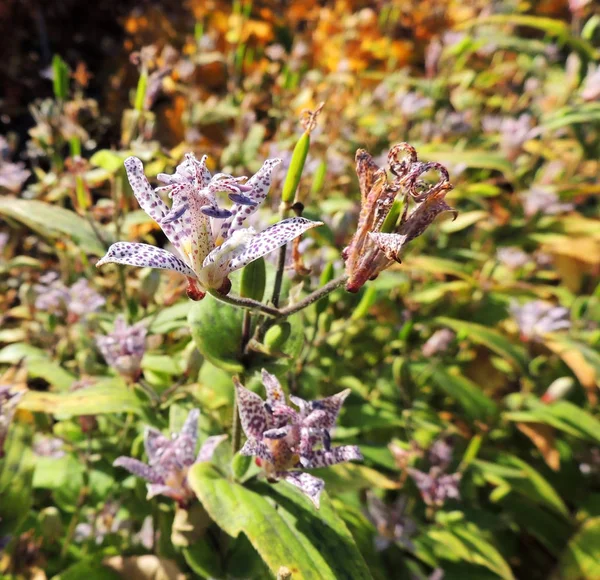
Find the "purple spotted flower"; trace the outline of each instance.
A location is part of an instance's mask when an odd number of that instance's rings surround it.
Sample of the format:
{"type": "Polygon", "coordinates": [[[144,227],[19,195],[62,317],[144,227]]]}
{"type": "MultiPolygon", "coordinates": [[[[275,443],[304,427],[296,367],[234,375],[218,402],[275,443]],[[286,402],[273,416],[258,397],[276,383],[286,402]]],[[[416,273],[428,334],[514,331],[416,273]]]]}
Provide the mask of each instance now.
{"type": "Polygon", "coordinates": [[[40,278],[40,283],[35,286],[37,297],[35,304],[37,309],[57,314],[67,312],[69,321],[73,322],[97,311],[105,304],[105,298],[91,287],[87,279],[81,278],[69,288],[59,279],[57,272],[49,272],[40,278]]]}
{"type": "Polygon", "coordinates": [[[415,549],[409,537],[417,531],[416,523],[406,515],[406,508],[407,498],[401,495],[393,504],[389,505],[385,503],[372,492],[367,492],[367,514],[377,531],[377,535],[374,540],[374,544],[377,551],[385,550],[392,543],[397,543],[410,550],[415,549]]]}
{"type": "Polygon", "coordinates": [[[571,323],[569,319],[569,311],[567,308],[553,305],[541,300],[534,300],[521,305],[514,303],[510,305],[510,312],[515,320],[519,328],[522,340],[526,342],[533,341],[540,341],[545,334],[561,330],[565,330],[571,328],[571,323]]]}
{"type": "Polygon", "coordinates": [[[133,156],[124,161],[128,178],[139,204],[159,225],[179,255],[142,243],[116,242],[96,266],[111,262],[122,264],[173,270],[188,278],[188,295],[195,300],[203,299],[207,289],[215,289],[226,295],[230,289],[229,274],[281,246],[321,223],[298,217],[286,219],[257,234],[252,228],[243,228],[244,222],[264,201],[270,187],[272,170],[280,163],[280,159],[268,159],[259,171],[246,182],[242,183],[245,178],[237,178],[224,174],[211,175],[206,166],[206,155],[199,161],[191,154],[187,154],[184,162],[178,166],[174,175],[159,174],[157,179],[166,185],[153,190],[144,174],[142,162],[133,156]],[[226,192],[234,205],[228,210],[219,208],[215,195],[226,192]],[[159,195],[164,190],[173,201],[170,209],[159,195]]]}
{"type": "Polygon", "coordinates": [[[248,440],[240,451],[241,455],[255,456],[270,480],[282,479],[297,487],[308,496],[315,506],[319,507],[320,495],[324,487],[324,481],[299,469],[324,467],[352,460],[362,460],[362,454],[357,446],[347,446],[331,447],[331,430],[335,425],[341,406],[349,393],[349,389],[324,399],[308,402],[291,395],[290,400],[299,410],[294,409],[287,405],[285,395],[277,378],[263,369],[262,378],[267,396],[265,401],[235,380],[241,423],[248,440]]]}
{"type": "Polygon", "coordinates": [[[349,292],[357,292],[367,281],[375,278],[382,271],[401,260],[401,254],[407,244],[422,234],[440,213],[450,211],[456,218],[456,213],[443,199],[452,188],[446,168],[438,163],[418,162],[416,150],[406,142],[393,146],[388,155],[388,170],[379,167],[369,153],[359,148],[356,155],[356,168],[361,194],[361,208],[357,230],[348,246],[343,253],[349,278],[346,288],[349,292]],[[397,196],[402,196],[405,207],[397,225],[393,223],[385,232],[383,228],[397,196]],[[437,172],[439,176],[438,182],[428,186],[422,177],[429,172],[437,172]],[[409,213],[409,206],[416,202],[416,206],[409,213]]]}
{"type": "Polygon", "coordinates": [[[122,315],[115,320],[114,331],[104,336],[96,336],[96,343],[107,364],[125,377],[134,380],[139,376],[141,361],[145,351],[147,330],[146,324],[142,322],[129,326],[122,315]]]}
{"type": "Polygon", "coordinates": [[[462,473],[458,472],[451,474],[444,473],[443,469],[438,466],[432,466],[428,473],[412,468],[407,469],[409,474],[417,486],[426,505],[441,506],[449,499],[460,499],[459,485],[462,473]]]}
{"type": "Polygon", "coordinates": [[[8,433],[8,430],[15,413],[17,405],[24,393],[19,391],[15,392],[10,385],[0,385],[0,457],[3,457],[3,448],[4,442],[8,433]]]}
{"type": "Polygon", "coordinates": [[[165,495],[175,500],[182,506],[187,505],[194,495],[187,481],[187,474],[190,467],[196,463],[210,461],[218,444],[225,439],[227,435],[213,436],[208,438],[202,445],[198,453],[195,452],[198,439],[198,421],[200,413],[198,409],[192,409],[189,414],[180,432],[169,438],[156,429],[147,427],[144,438],[145,451],[148,457],[148,465],[134,458],[122,456],[116,459],[113,465],[124,468],[131,473],[147,481],[148,499],[158,495],[165,495]]]}

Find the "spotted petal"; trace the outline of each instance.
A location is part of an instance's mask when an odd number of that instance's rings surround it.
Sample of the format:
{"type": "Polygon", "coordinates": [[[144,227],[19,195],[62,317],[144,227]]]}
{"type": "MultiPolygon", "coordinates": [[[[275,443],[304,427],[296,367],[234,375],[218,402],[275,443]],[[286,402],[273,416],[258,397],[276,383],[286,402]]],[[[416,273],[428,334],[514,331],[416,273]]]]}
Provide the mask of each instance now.
{"type": "Polygon", "coordinates": [[[256,212],[265,199],[271,185],[271,181],[273,169],[281,163],[281,159],[276,158],[266,160],[261,168],[245,185],[250,186],[252,190],[246,195],[255,205],[237,203],[231,208],[232,216],[225,221],[221,227],[221,235],[223,239],[227,239],[236,231],[242,228],[245,221],[249,216],[256,212]]]}
{"type": "Polygon", "coordinates": [[[179,248],[185,236],[183,223],[178,219],[174,219],[167,223],[161,223],[170,211],[168,207],[164,202],[157,191],[153,190],[145,175],[142,162],[137,157],[130,157],[125,160],[124,164],[130,185],[140,206],[154,221],[158,223],[170,242],[177,248],[179,248]]]}
{"type": "Polygon", "coordinates": [[[154,428],[147,427],[144,434],[144,446],[150,465],[155,465],[160,462],[160,460],[166,448],[170,444],[170,440],[166,437],[158,430],[154,428]]]}
{"type": "Polygon", "coordinates": [[[248,439],[244,445],[239,451],[240,455],[245,456],[254,456],[264,460],[270,463],[275,463],[275,458],[265,443],[258,441],[254,439],[248,439]]]}
{"type": "Polygon", "coordinates": [[[345,390],[332,396],[311,402],[311,408],[312,412],[319,411],[323,411],[325,412],[322,419],[320,419],[312,426],[327,429],[332,429],[336,422],[341,407],[351,391],[350,389],[345,389],[345,390]]]}
{"type": "Polygon", "coordinates": [[[201,446],[197,456],[195,462],[207,462],[211,460],[216,449],[218,445],[226,439],[227,439],[227,435],[218,435],[216,436],[212,436],[207,438],[201,446]]]}
{"type": "Polygon", "coordinates": [[[362,460],[363,458],[358,446],[342,446],[333,448],[329,450],[321,450],[315,451],[307,458],[301,457],[301,461],[305,467],[315,468],[320,467],[326,467],[353,460],[362,460]]]}
{"type": "Polygon", "coordinates": [[[282,221],[253,236],[248,242],[245,247],[238,248],[229,261],[227,268],[227,273],[240,269],[255,260],[284,245],[288,242],[299,236],[309,229],[322,225],[322,222],[316,222],[300,217],[294,217],[282,221]]]}
{"type": "Polygon", "coordinates": [[[371,239],[384,253],[387,258],[400,263],[401,261],[400,257],[402,249],[408,240],[408,236],[404,234],[378,233],[370,233],[369,235],[371,239]]]}
{"type": "Polygon", "coordinates": [[[325,482],[322,480],[307,473],[297,472],[284,472],[276,474],[281,478],[300,489],[313,503],[317,509],[320,507],[320,495],[325,486],[325,482]]]}
{"type": "Polygon", "coordinates": [[[151,483],[157,484],[164,483],[162,476],[152,467],[140,461],[130,457],[121,456],[114,461],[113,465],[116,467],[122,467],[131,473],[151,483]]]}
{"type": "Polygon", "coordinates": [[[262,381],[267,394],[267,402],[272,408],[278,405],[285,404],[285,395],[277,377],[264,369],[262,369],[262,381]]]}
{"type": "Polygon", "coordinates": [[[253,438],[260,439],[268,424],[268,419],[263,400],[258,395],[247,389],[238,381],[234,377],[234,383],[236,388],[239,412],[240,418],[244,432],[248,438],[253,438]]]}
{"type": "Polygon", "coordinates": [[[106,255],[96,263],[96,266],[100,266],[106,263],[114,263],[142,267],[146,267],[170,270],[174,271],[189,277],[196,278],[195,272],[184,262],[173,254],[163,249],[146,244],[123,242],[118,242],[111,245],[106,255]]]}
{"type": "Polygon", "coordinates": [[[198,436],[198,421],[200,413],[198,409],[191,409],[181,430],[175,440],[178,459],[182,465],[190,465],[194,462],[195,456],[195,452],[198,436]]]}

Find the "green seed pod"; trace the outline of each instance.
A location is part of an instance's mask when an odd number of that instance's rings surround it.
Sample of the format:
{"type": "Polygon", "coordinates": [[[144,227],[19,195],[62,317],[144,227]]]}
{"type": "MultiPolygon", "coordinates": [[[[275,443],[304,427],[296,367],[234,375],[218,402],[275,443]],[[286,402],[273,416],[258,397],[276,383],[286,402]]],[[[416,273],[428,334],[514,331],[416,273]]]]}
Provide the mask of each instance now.
{"type": "Polygon", "coordinates": [[[245,456],[238,453],[233,457],[231,464],[232,471],[236,480],[241,480],[244,476],[250,467],[252,462],[252,456],[245,456]]]}
{"type": "Polygon", "coordinates": [[[134,104],[134,109],[139,112],[142,112],[144,109],[145,99],[147,90],[148,80],[148,73],[145,66],[140,75],[137,86],[134,104]]]}
{"type": "Polygon", "coordinates": [[[395,199],[393,204],[382,226],[381,231],[383,233],[389,233],[393,232],[396,226],[399,217],[403,208],[403,204],[401,200],[395,199]]]}
{"type": "MultiPolygon", "coordinates": [[[[334,275],[334,270],[333,263],[329,262],[324,268],[320,278],[320,286],[324,286],[333,279],[334,275]]],[[[325,296],[316,303],[315,307],[317,316],[319,316],[326,310],[329,303],[329,296],[325,296]]]]}
{"type": "Polygon", "coordinates": [[[312,193],[316,193],[320,192],[324,184],[327,171],[327,164],[325,160],[322,160],[317,169],[314,175],[311,189],[312,193]]]}
{"type": "Polygon", "coordinates": [[[285,343],[288,339],[291,333],[291,325],[287,322],[283,322],[270,327],[265,336],[264,343],[267,348],[270,352],[274,352],[281,351],[285,343]]]}
{"type": "Polygon", "coordinates": [[[264,295],[266,284],[266,268],[264,258],[261,257],[245,266],[242,271],[241,276],[240,296],[246,298],[250,298],[258,301],[262,301],[264,295]]]}
{"type": "Polygon", "coordinates": [[[53,78],[53,90],[56,99],[62,101],[66,100],[69,86],[69,68],[65,61],[58,55],[55,55],[52,60],[53,78]]]}
{"type": "Polygon", "coordinates": [[[293,200],[301,178],[310,145],[310,135],[309,131],[305,131],[296,144],[293,153],[289,169],[283,186],[282,197],[283,204],[290,204],[293,200]]]}

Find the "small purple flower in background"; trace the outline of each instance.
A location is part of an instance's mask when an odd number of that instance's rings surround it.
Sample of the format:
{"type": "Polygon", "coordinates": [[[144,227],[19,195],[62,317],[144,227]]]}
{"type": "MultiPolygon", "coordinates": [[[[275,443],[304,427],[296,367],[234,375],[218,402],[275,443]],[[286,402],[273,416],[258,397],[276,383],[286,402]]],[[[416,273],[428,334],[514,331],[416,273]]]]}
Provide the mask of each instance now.
{"type": "Polygon", "coordinates": [[[288,218],[257,234],[254,229],[242,227],[246,219],[255,212],[265,200],[271,184],[271,172],[280,163],[280,159],[268,159],[257,173],[244,183],[245,177],[238,178],[225,174],[211,175],[206,166],[206,155],[199,161],[191,154],[187,154],[185,161],[178,166],[174,175],[160,174],[156,178],[166,185],[153,190],[144,174],[142,162],[134,157],[127,158],[124,163],[131,186],[140,205],[149,216],[156,221],[181,257],[160,248],[140,243],[118,242],[112,245],[105,256],[96,263],[97,267],[109,262],[128,265],[173,270],[188,278],[188,297],[199,301],[210,288],[227,295],[231,286],[228,275],[292,240],[308,230],[322,224],[299,217],[288,218]],[[216,194],[226,192],[234,204],[229,211],[217,205],[216,194]],[[160,197],[160,191],[166,191],[173,202],[170,209],[160,197]]]}
{"type": "Polygon", "coordinates": [[[496,257],[499,262],[506,267],[512,270],[516,270],[521,268],[531,262],[531,258],[528,254],[517,247],[502,247],[497,249],[496,257]]]}
{"type": "Polygon", "coordinates": [[[32,173],[26,169],[24,163],[14,163],[10,161],[10,147],[6,139],[0,135],[0,188],[4,188],[13,193],[17,193],[22,189],[23,185],[32,173]]]}
{"type": "Polygon", "coordinates": [[[430,448],[428,452],[428,458],[430,465],[429,471],[425,472],[414,468],[408,468],[407,471],[417,486],[425,503],[431,506],[442,506],[447,499],[460,499],[459,485],[462,475],[460,472],[450,474],[446,473],[452,460],[453,447],[449,442],[443,439],[438,439],[430,448]]]}
{"type": "Polygon", "coordinates": [[[33,445],[33,450],[36,455],[43,457],[59,458],[65,456],[64,441],[60,438],[47,435],[41,435],[35,439],[33,445]]]}
{"type": "Polygon", "coordinates": [[[105,303],[105,298],[91,287],[87,279],[81,278],[69,288],[59,279],[58,273],[50,272],[40,278],[40,283],[34,287],[38,295],[35,303],[36,309],[58,314],[66,310],[69,322],[74,322],[101,309],[105,303]]]}
{"type": "Polygon", "coordinates": [[[183,506],[187,505],[194,495],[187,481],[187,474],[190,467],[196,463],[210,461],[216,448],[227,436],[223,435],[209,437],[201,446],[199,452],[195,454],[198,438],[198,421],[200,413],[198,409],[192,409],[189,414],[180,432],[168,438],[155,428],[146,428],[144,439],[145,450],[148,457],[148,465],[134,458],[122,456],[116,459],[113,465],[117,467],[122,467],[131,473],[147,481],[148,499],[158,495],[164,495],[173,499],[183,506]]]}
{"type": "Polygon", "coordinates": [[[422,348],[422,352],[424,356],[429,357],[446,352],[452,342],[455,338],[455,333],[448,329],[440,329],[433,333],[433,334],[425,343],[422,348]]]}
{"type": "Polygon", "coordinates": [[[584,100],[590,102],[595,102],[600,100],[600,65],[590,65],[586,76],[584,80],[581,95],[584,100]]]}
{"type": "Polygon", "coordinates": [[[524,143],[536,135],[536,131],[534,128],[532,116],[524,113],[517,118],[507,117],[493,117],[489,116],[482,119],[482,127],[485,133],[499,133],[500,144],[501,148],[507,159],[512,160],[516,159],[520,152],[524,143]]]}
{"type": "Polygon", "coordinates": [[[324,399],[307,402],[291,395],[290,400],[300,411],[287,406],[285,395],[277,378],[263,369],[262,379],[267,395],[266,401],[256,394],[248,390],[235,379],[241,423],[248,440],[240,451],[240,455],[255,456],[259,465],[263,467],[268,478],[272,480],[282,479],[297,487],[308,496],[315,506],[319,507],[320,495],[324,487],[324,481],[297,469],[325,467],[352,460],[362,460],[362,455],[357,445],[331,447],[331,431],[335,425],[341,406],[349,393],[349,389],[324,399]],[[318,444],[321,448],[315,449],[318,444]]]}
{"type": "Polygon", "coordinates": [[[399,108],[403,115],[409,118],[417,114],[421,111],[430,107],[433,105],[433,100],[430,98],[419,94],[413,91],[397,94],[395,98],[395,103],[399,108]]]}
{"type": "Polygon", "coordinates": [[[122,315],[116,319],[113,331],[104,336],[96,336],[96,343],[106,362],[109,366],[125,377],[133,381],[137,379],[141,371],[141,361],[145,352],[146,344],[147,326],[143,321],[133,325],[128,325],[122,315]]]}
{"type": "Polygon", "coordinates": [[[0,254],[2,254],[9,240],[9,234],[5,232],[0,232],[0,254]]]}
{"type": "Polygon", "coordinates": [[[524,208],[524,212],[527,217],[531,217],[539,213],[545,215],[556,215],[568,212],[574,210],[574,204],[561,202],[559,196],[554,192],[535,185],[521,196],[524,208]]]}
{"type": "Polygon", "coordinates": [[[405,515],[406,505],[406,497],[401,496],[391,505],[386,504],[374,494],[371,492],[367,492],[367,515],[376,528],[378,534],[374,539],[374,544],[377,551],[383,551],[392,543],[397,543],[410,550],[414,550],[414,546],[410,540],[410,536],[416,532],[417,528],[416,523],[411,519],[405,515]]]}
{"type": "Polygon", "coordinates": [[[521,339],[526,342],[533,341],[540,341],[545,334],[561,330],[566,330],[570,329],[571,325],[569,318],[569,311],[566,307],[555,306],[541,300],[534,300],[521,305],[515,302],[512,303],[509,309],[518,326],[520,331],[521,339]]]}
{"type": "Polygon", "coordinates": [[[4,442],[8,433],[8,429],[16,411],[16,407],[25,392],[21,391],[13,391],[11,385],[0,385],[0,457],[3,457],[3,450],[4,442]]]}

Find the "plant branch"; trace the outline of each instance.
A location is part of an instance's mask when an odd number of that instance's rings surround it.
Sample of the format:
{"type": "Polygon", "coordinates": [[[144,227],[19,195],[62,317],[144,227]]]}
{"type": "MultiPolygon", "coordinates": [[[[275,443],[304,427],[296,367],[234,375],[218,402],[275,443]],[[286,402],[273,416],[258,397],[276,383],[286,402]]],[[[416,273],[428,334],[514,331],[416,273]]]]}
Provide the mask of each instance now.
{"type": "Polygon", "coordinates": [[[213,289],[209,289],[209,293],[216,299],[228,304],[246,309],[259,311],[271,317],[280,317],[280,310],[264,304],[255,300],[248,298],[234,297],[222,294],[213,289]]]}
{"type": "Polygon", "coordinates": [[[346,283],[349,275],[344,274],[331,281],[313,292],[297,303],[289,306],[278,311],[278,318],[285,318],[297,312],[302,310],[317,301],[346,283]]]}

